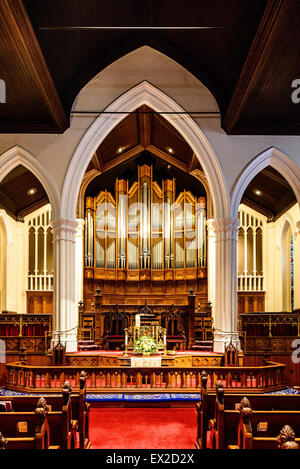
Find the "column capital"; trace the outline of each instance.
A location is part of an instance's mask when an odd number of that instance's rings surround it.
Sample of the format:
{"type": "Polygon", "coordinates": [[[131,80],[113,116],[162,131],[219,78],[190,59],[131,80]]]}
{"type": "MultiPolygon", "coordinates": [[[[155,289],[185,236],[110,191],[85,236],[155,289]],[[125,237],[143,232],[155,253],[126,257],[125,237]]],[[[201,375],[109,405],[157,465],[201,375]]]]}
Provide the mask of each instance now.
{"type": "Polygon", "coordinates": [[[210,239],[212,237],[215,238],[215,230],[214,225],[215,219],[207,219],[206,223],[207,229],[207,234],[210,239]]]}
{"type": "Polygon", "coordinates": [[[54,241],[62,241],[60,240],[75,242],[75,237],[77,230],[78,224],[78,220],[76,219],[72,219],[59,218],[52,220],[51,223],[53,233],[54,241]]]}
{"type": "Polygon", "coordinates": [[[237,236],[240,223],[240,219],[236,218],[227,217],[227,218],[216,219],[212,221],[212,225],[214,229],[217,238],[217,242],[219,240],[237,240],[237,236]]]}

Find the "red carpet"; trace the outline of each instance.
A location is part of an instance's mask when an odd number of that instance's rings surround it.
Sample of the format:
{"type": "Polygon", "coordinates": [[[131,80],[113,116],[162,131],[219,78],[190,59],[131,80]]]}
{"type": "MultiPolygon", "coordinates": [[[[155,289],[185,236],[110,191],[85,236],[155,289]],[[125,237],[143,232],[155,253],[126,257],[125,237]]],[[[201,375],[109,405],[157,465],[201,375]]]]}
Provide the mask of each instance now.
{"type": "Polygon", "coordinates": [[[93,449],[193,449],[197,433],[195,409],[191,408],[93,408],[90,414],[90,438],[93,449]]]}

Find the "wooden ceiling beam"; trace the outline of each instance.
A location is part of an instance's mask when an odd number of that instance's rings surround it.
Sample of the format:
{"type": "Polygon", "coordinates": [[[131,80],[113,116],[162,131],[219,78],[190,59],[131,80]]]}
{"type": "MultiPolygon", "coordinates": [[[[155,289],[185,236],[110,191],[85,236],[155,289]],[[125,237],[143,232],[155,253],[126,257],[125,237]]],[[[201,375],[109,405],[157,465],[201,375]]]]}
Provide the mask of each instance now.
{"type": "Polygon", "coordinates": [[[172,165],[185,172],[189,172],[188,170],[188,166],[173,156],[162,150],[153,145],[146,146],[146,150],[163,160],[172,165]]]}
{"type": "Polygon", "coordinates": [[[262,170],[263,175],[270,179],[277,184],[278,184],[291,190],[291,188],[289,184],[284,177],[271,171],[266,168],[262,170]]]}
{"type": "MultiPolygon", "coordinates": [[[[49,116],[49,122],[42,121],[35,125],[34,132],[42,132],[45,126],[46,132],[62,132],[68,127],[69,123],[59,96],[50,73],[22,0],[1,0],[0,5],[1,31],[0,46],[3,51],[7,51],[5,62],[5,66],[11,69],[10,72],[22,76],[23,81],[20,85],[26,93],[26,85],[32,87],[33,82],[36,95],[36,99],[42,102],[49,116]]],[[[4,127],[11,128],[12,131],[21,124],[17,122],[3,122],[4,127]]],[[[28,132],[32,131],[29,122],[28,124],[28,132]]],[[[1,121],[0,123],[1,132],[3,131],[1,121]]]]}
{"type": "Polygon", "coordinates": [[[149,111],[149,108],[145,105],[143,105],[137,112],[137,121],[139,140],[140,144],[145,147],[149,146],[151,144],[152,136],[152,115],[149,111]]]}
{"type": "Polygon", "coordinates": [[[271,211],[249,199],[245,197],[243,197],[241,203],[245,204],[246,205],[252,209],[260,213],[268,218],[268,220],[273,220],[274,218],[274,213],[271,211]]]}
{"type": "MultiPolygon", "coordinates": [[[[244,110],[251,97],[255,91],[258,80],[264,72],[265,68],[270,60],[272,60],[272,49],[280,31],[281,12],[285,6],[285,0],[269,0],[246,60],[240,75],[230,102],[223,120],[223,128],[228,133],[232,133],[234,129],[238,125],[244,110]]],[[[255,128],[255,121],[252,126],[249,122],[248,127],[255,128]]]]}
{"type": "Polygon", "coordinates": [[[123,163],[144,151],[145,148],[141,145],[138,145],[116,157],[107,163],[103,166],[103,173],[112,169],[116,166],[123,163]]]}
{"type": "Polygon", "coordinates": [[[37,210],[45,205],[49,203],[49,201],[48,197],[46,197],[34,203],[23,209],[17,213],[17,217],[18,221],[24,221],[24,217],[37,210]]]}
{"type": "Polygon", "coordinates": [[[190,161],[188,168],[188,172],[192,172],[195,168],[196,169],[198,161],[196,156],[193,152],[193,154],[190,161]]]}
{"type": "Polygon", "coordinates": [[[98,149],[94,154],[91,160],[92,164],[93,164],[93,168],[100,172],[104,171],[103,170],[103,164],[101,156],[99,153],[98,149]]]}

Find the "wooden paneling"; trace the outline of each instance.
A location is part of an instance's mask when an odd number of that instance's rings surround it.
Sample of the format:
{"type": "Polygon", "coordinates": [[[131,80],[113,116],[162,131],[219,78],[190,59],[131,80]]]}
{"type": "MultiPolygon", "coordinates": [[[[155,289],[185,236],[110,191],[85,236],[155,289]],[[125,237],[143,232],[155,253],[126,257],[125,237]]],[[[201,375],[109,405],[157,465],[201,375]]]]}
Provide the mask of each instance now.
{"type": "Polygon", "coordinates": [[[223,122],[224,129],[229,133],[242,134],[246,133],[267,134],[300,134],[299,110],[291,100],[292,81],[300,76],[299,59],[299,49],[292,44],[298,44],[300,39],[299,21],[300,15],[300,2],[291,0],[269,0],[264,14],[241,73],[223,122]]]}
{"type": "Polygon", "coordinates": [[[53,292],[45,291],[26,291],[27,299],[27,313],[32,314],[53,314],[53,292]]]}
{"type": "Polygon", "coordinates": [[[265,292],[238,292],[238,318],[241,313],[261,312],[265,311],[265,292]]]}
{"type": "Polygon", "coordinates": [[[245,355],[245,366],[258,366],[262,364],[264,359],[269,359],[278,363],[284,363],[286,366],[283,373],[284,383],[288,386],[300,386],[300,368],[299,364],[293,363],[292,358],[290,353],[286,354],[274,354],[276,353],[266,355],[265,353],[261,354],[247,353],[245,355]]]}
{"type": "MultiPolygon", "coordinates": [[[[94,269],[90,268],[85,268],[84,295],[84,300],[85,308],[88,309],[94,301],[93,296],[97,288],[101,289],[104,304],[144,304],[145,298],[149,304],[186,304],[186,297],[192,287],[199,300],[202,305],[207,303],[207,283],[206,274],[201,278],[194,278],[194,280],[188,280],[184,279],[180,280],[173,279],[168,281],[162,279],[159,281],[145,281],[137,280],[127,281],[125,276],[123,280],[115,280],[111,281],[106,278],[101,279],[94,275],[94,269]]],[[[101,271],[105,273],[105,269],[95,269],[101,271]]],[[[206,272],[206,268],[201,270],[206,272]]],[[[148,272],[150,277],[151,271],[148,272]]]]}
{"type": "Polygon", "coordinates": [[[1,78],[6,82],[6,104],[1,104],[0,113],[0,132],[63,132],[67,126],[67,118],[55,86],[36,37],[22,0],[2,0],[0,4],[0,22],[1,26],[0,43],[0,50],[1,78]]]}
{"type": "Polygon", "coordinates": [[[240,0],[229,2],[225,0],[198,0],[189,5],[183,0],[164,0],[164,2],[151,1],[125,0],[121,2],[102,2],[100,7],[98,0],[67,0],[55,3],[55,9],[51,0],[25,0],[25,4],[57,87],[62,96],[67,108],[70,109],[76,95],[85,84],[105,67],[126,54],[144,45],[152,47],[167,55],[185,67],[207,86],[215,96],[223,112],[229,100],[247,55],[266,4],[266,0],[254,0],[247,2],[240,0]],[[195,26],[208,26],[214,29],[173,30],[167,29],[153,30],[149,29],[125,30],[78,29],[77,27],[114,26],[172,26],[176,27],[195,26]],[[215,59],[222,56],[222,60],[215,59]]]}
{"type": "Polygon", "coordinates": [[[291,100],[291,82],[300,75],[299,51],[297,45],[300,39],[299,27],[300,5],[297,0],[210,0],[199,0],[190,6],[183,0],[167,0],[163,2],[130,0],[119,2],[100,2],[96,0],[65,0],[61,2],[48,0],[3,0],[0,4],[0,20],[1,26],[0,49],[1,77],[7,84],[7,104],[0,109],[1,115],[0,132],[63,132],[70,123],[66,116],[70,111],[77,95],[86,84],[103,69],[121,57],[143,46],[149,46],[168,56],[197,77],[213,94],[220,108],[223,128],[229,133],[276,134],[300,134],[299,110],[291,100]]]}

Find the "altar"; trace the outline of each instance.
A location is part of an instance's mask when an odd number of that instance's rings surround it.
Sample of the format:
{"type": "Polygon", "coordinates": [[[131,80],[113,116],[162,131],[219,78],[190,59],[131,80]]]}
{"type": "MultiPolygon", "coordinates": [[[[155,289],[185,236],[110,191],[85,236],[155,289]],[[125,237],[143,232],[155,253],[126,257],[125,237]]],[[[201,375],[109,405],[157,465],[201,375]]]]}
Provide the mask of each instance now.
{"type": "Polygon", "coordinates": [[[139,368],[146,367],[144,368],[153,367],[161,367],[162,365],[161,360],[161,356],[133,356],[131,357],[130,358],[130,366],[133,367],[141,367],[139,368]]]}

